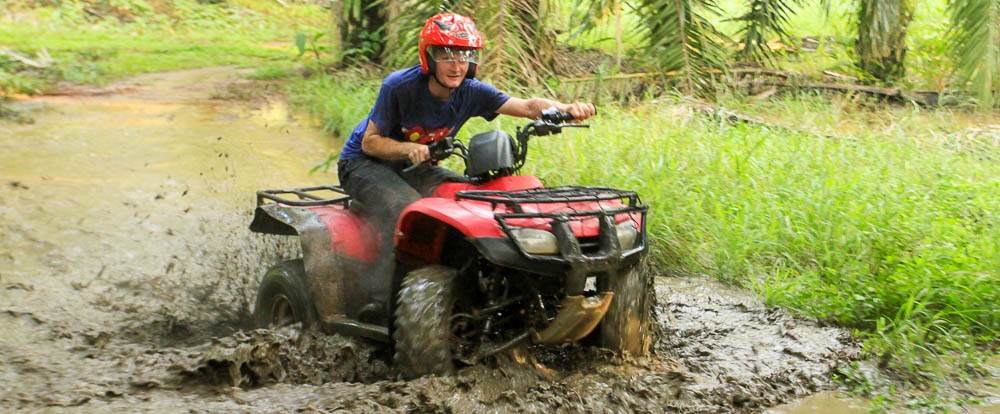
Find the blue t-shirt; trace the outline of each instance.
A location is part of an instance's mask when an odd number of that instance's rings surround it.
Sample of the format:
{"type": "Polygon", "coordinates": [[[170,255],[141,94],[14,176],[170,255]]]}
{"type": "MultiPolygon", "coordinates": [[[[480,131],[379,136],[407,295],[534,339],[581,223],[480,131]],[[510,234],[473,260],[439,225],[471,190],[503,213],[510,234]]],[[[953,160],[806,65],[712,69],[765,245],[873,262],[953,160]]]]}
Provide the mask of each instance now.
{"type": "Polygon", "coordinates": [[[421,74],[420,65],[391,73],[383,82],[375,103],[368,116],[357,125],[346,142],[340,155],[341,161],[366,156],[360,147],[369,119],[373,122],[382,135],[399,141],[425,143],[432,142],[447,136],[454,136],[469,118],[479,116],[491,121],[498,115],[495,111],[508,100],[509,96],[486,83],[473,79],[465,79],[447,100],[440,100],[432,96],[428,87],[428,76],[421,74]]]}

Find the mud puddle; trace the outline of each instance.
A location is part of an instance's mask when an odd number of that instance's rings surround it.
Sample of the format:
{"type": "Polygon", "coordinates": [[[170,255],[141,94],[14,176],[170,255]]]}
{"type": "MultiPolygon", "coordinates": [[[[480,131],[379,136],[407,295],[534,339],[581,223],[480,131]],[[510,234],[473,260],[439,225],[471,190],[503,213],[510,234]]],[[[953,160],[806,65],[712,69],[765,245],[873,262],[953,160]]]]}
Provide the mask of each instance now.
{"type": "Polygon", "coordinates": [[[288,110],[280,99],[254,93],[252,102],[212,99],[232,95],[233,88],[250,88],[234,69],[216,68],[141,76],[99,92],[36,99],[24,104],[39,106],[32,125],[3,124],[0,138],[0,326],[0,406],[29,411],[62,412],[126,411],[139,406],[150,412],[386,412],[754,412],[832,387],[828,379],[834,368],[859,352],[845,332],[803,321],[765,307],[749,295],[700,278],[657,278],[659,336],[653,357],[624,359],[599,349],[580,346],[517,350],[445,378],[431,377],[403,382],[386,362],[388,351],[370,343],[298,329],[250,330],[249,319],[256,284],[268,265],[299,255],[292,240],[252,235],[247,230],[256,189],[334,183],[334,173],[306,174],[337,145],[288,110]]]}

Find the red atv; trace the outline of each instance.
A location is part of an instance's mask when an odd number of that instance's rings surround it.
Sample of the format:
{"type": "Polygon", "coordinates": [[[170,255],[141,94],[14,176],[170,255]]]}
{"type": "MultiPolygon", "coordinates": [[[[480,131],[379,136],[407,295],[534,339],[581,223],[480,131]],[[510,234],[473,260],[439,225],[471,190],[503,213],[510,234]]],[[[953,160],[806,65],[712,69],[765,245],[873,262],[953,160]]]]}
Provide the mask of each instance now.
{"type": "Polygon", "coordinates": [[[369,338],[395,344],[394,363],[407,376],[451,373],[458,362],[469,365],[519,344],[561,344],[589,337],[612,350],[641,354],[648,350],[651,279],[641,266],[648,247],[645,228],[647,208],[635,192],[609,188],[575,186],[544,188],[538,177],[514,175],[525,162],[529,137],[560,133],[563,128],[588,126],[564,123],[573,117],[552,108],[517,132],[516,140],[498,129],[473,136],[467,146],[448,137],[430,145],[434,162],[455,154],[465,160],[466,170],[461,182],[441,183],[432,196],[412,203],[402,214],[396,225],[394,271],[385,281],[373,276],[381,239],[365,215],[365,209],[335,186],[259,191],[252,232],[299,236],[304,257],[273,266],[260,283],[255,311],[257,325],[316,324],[325,331],[369,338]]]}

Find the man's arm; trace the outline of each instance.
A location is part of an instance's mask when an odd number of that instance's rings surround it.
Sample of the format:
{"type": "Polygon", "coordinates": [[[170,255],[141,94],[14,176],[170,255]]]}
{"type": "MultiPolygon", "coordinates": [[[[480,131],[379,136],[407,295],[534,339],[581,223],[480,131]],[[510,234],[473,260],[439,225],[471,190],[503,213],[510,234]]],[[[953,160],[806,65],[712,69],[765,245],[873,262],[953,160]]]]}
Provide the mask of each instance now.
{"type": "Polygon", "coordinates": [[[361,146],[364,154],[374,157],[389,160],[409,159],[415,164],[430,158],[429,150],[426,145],[409,142],[402,142],[383,136],[374,123],[370,119],[363,136],[361,146]]]}
{"type": "Polygon", "coordinates": [[[596,113],[596,109],[594,105],[590,103],[576,102],[572,104],[566,104],[552,100],[542,98],[520,99],[522,98],[511,97],[495,111],[501,114],[533,119],[538,118],[543,110],[555,106],[559,111],[571,113],[577,121],[583,121],[596,113]]]}

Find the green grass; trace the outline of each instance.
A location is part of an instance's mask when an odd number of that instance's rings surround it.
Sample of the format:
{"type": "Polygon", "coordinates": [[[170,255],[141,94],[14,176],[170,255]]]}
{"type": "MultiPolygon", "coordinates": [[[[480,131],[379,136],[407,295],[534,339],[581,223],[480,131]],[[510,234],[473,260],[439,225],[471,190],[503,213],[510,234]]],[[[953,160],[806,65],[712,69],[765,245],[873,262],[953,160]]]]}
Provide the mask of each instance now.
{"type": "Polygon", "coordinates": [[[272,61],[290,60],[296,56],[292,44],[296,31],[323,28],[328,23],[327,11],[315,5],[300,5],[284,8],[272,1],[256,0],[235,0],[213,4],[189,0],[165,1],[161,0],[77,1],[64,0],[48,2],[56,6],[28,8],[16,2],[0,8],[0,49],[7,49],[33,58],[44,50],[54,59],[53,64],[46,68],[33,68],[13,59],[0,56],[0,90],[6,93],[40,93],[60,81],[89,84],[101,84],[111,80],[141,73],[222,65],[249,67],[272,61]],[[104,17],[98,18],[86,10],[95,11],[104,17]]]}
{"type": "MultiPolygon", "coordinates": [[[[346,138],[354,128],[368,113],[376,98],[381,80],[372,78],[372,73],[377,73],[378,69],[368,68],[354,68],[343,71],[331,76],[315,76],[290,82],[287,86],[292,104],[309,112],[314,118],[323,121],[322,128],[329,133],[337,137],[346,138]]],[[[259,71],[256,76],[265,76],[265,71],[259,71]]]]}

